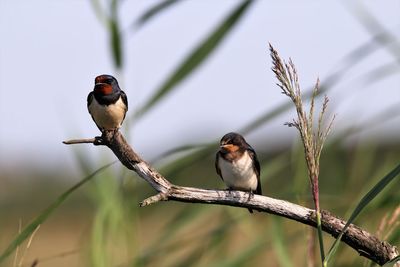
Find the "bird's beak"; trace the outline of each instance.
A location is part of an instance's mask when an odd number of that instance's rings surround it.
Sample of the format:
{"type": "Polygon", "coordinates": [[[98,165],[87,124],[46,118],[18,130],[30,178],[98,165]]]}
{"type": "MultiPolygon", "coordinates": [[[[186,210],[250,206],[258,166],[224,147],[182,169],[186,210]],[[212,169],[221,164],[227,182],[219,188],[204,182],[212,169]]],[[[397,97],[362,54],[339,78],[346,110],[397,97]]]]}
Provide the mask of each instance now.
{"type": "Polygon", "coordinates": [[[220,150],[224,151],[225,152],[234,152],[238,150],[238,146],[231,144],[226,144],[224,145],[220,145],[220,150]]]}

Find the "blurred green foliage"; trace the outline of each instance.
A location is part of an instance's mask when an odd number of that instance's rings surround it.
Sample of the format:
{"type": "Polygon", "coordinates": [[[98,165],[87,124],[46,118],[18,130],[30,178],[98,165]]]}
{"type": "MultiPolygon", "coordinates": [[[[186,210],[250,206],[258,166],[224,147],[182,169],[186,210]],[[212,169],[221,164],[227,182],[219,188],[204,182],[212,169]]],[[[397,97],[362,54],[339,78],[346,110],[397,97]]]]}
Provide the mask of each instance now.
{"type": "MultiPolygon", "coordinates": [[[[62,206],[57,208],[57,213],[73,213],[63,224],[73,225],[77,216],[93,222],[88,231],[77,232],[69,238],[87,240],[78,245],[81,249],[74,253],[83,257],[90,266],[259,266],[267,261],[269,266],[306,266],[308,227],[295,222],[269,215],[257,213],[251,215],[244,209],[231,207],[170,202],[156,204],[145,208],[138,208],[138,202],[155,193],[146,183],[141,181],[131,173],[116,169],[104,171],[96,177],[84,188],[74,194],[88,196],[69,200],[62,206]],[[81,210],[75,210],[76,205],[87,207],[81,210]]],[[[321,165],[330,167],[321,169],[321,206],[344,218],[353,210],[360,198],[364,194],[397,163],[400,153],[400,145],[376,148],[375,145],[362,144],[347,148],[339,148],[332,142],[326,146],[326,152],[321,159],[321,165]],[[372,158],[382,158],[385,164],[370,164],[372,158]],[[369,166],[368,173],[357,166],[369,166]]],[[[262,180],[266,195],[287,200],[312,207],[311,196],[307,183],[307,173],[303,164],[292,164],[303,161],[302,146],[296,145],[295,147],[260,155],[263,172],[262,180]]],[[[400,183],[395,181],[357,218],[355,223],[373,233],[377,233],[383,217],[398,208],[400,183]]],[[[213,166],[214,154],[209,155],[170,177],[174,183],[208,188],[224,188],[223,184],[214,172],[213,166]]],[[[333,266],[361,266],[365,260],[347,246],[340,246],[333,266]]],[[[2,228],[12,229],[12,225],[23,214],[30,199],[25,195],[25,201],[21,201],[7,222],[2,228]]],[[[400,243],[400,235],[397,227],[390,236],[390,242],[395,245],[400,243]]],[[[64,257],[55,258],[48,261],[51,266],[63,266],[64,257]]],[[[332,244],[334,239],[324,234],[326,244],[332,244]]],[[[65,230],[56,227],[51,234],[56,235],[65,230]]],[[[34,238],[42,244],[47,242],[38,236],[34,238]]],[[[54,200],[50,198],[42,201],[50,203],[54,200]]],[[[54,190],[58,191],[63,190],[58,185],[54,190]]],[[[8,210],[12,207],[3,207],[2,211],[8,210]]],[[[39,232],[48,230],[43,226],[39,232]]],[[[32,216],[23,216],[24,221],[32,216]]],[[[6,240],[0,240],[4,247],[6,240]]],[[[254,147],[263,148],[260,144],[254,147]]],[[[18,228],[14,225],[15,233],[18,228]]]]}

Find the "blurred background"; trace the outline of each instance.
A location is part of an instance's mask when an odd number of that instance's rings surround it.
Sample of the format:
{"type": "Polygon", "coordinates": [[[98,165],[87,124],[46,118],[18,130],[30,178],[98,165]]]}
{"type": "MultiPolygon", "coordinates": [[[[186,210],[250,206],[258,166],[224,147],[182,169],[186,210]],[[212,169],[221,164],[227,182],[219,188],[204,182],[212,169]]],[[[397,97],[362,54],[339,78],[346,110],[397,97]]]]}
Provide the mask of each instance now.
{"type": "MultiPolygon", "coordinates": [[[[341,217],[347,217],[361,197],[381,178],[399,163],[400,153],[400,55],[398,1],[377,2],[373,1],[292,1],[180,0],[144,1],[93,0],[89,1],[0,0],[0,167],[0,253],[4,250],[16,235],[60,195],[83,178],[116,159],[109,149],[87,145],[64,146],[61,142],[66,139],[91,137],[100,134],[87,111],[86,96],[93,89],[95,76],[106,73],[116,77],[129,98],[129,109],[123,130],[133,148],[171,181],[180,185],[208,188],[225,188],[213,169],[218,140],[229,131],[241,132],[257,152],[261,161],[264,194],[312,207],[311,197],[302,146],[296,130],[282,125],[295,117],[294,107],[276,85],[268,49],[270,42],[284,59],[292,58],[297,68],[305,100],[319,77],[322,97],[326,93],[330,99],[327,118],[336,113],[334,126],[322,153],[320,182],[321,207],[341,217]]],[[[137,203],[156,192],[118,162],[104,170],[71,194],[38,229],[30,242],[24,242],[3,266],[31,266],[36,259],[41,266],[312,266],[319,261],[317,247],[313,248],[314,231],[298,223],[266,214],[249,215],[246,209],[220,206],[166,202],[143,208],[137,203]]],[[[395,245],[400,245],[399,214],[399,183],[396,179],[361,215],[355,223],[395,245]]],[[[333,266],[371,266],[353,250],[343,244],[333,266]]],[[[326,234],[325,242],[331,245],[332,238],[326,234]]]]}

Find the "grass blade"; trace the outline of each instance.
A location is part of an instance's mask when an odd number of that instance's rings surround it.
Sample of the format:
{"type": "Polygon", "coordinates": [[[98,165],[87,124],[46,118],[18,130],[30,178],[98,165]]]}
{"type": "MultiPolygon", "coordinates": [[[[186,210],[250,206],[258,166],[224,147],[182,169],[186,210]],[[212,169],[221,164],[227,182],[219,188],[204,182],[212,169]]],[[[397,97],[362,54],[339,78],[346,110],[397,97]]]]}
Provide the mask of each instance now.
{"type": "Polygon", "coordinates": [[[120,69],[122,66],[122,53],[121,36],[119,28],[119,25],[116,19],[112,19],[111,21],[110,19],[110,41],[114,63],[117,69],[120,69]]]}
{"type": "Polygon", "coordinates": [[[136,117],[140,117],[142,115],[165,96],[179,83],[186,78],[189,74],[203,63],[207,57],[211,54],[224,38],[227,34],[239,20],[253,1],[249,0],[246,0],[239,5],[204,41],[200,43],[178,67],[178,68],[174,70],[172,74],[150,98],[136,113],[136,117]]]}
{"type": "Polygon", "coordinates": [[[90,0],[92,7],[97,18],[101,23],[103,26],[107,26],[107,15],[105,14],[105,10],[102,8],[100,0],[90,0]]]}
{"type": "Polygon", "coordinates": [[[54,202],[49,206],[38,216],[27,226],[23,230],[10,244],[4,251],[0,256],[0,263],[4,261],[14,250],[34,232],[37,227],[41,224],[61,205],[69,196],[72,193],[84,184],[90,180],[94,177],[100,172],[104,170],[118,161],[113,162],[103,166],[92,173],[86,177],[70,188],[57,198],[55,202],[54,202]]]}
{"type": "Polygon", "coordinates": [[[158,14],[164,11],[173,6],[173,4],[175,4],[182,0],[166,0],[159,3],[158,3],[150,8],[140,16],[138,20],[132,25],[136,27],[140,27],[142,26],[153,18],[158,14]]]}
{"type": "Polygon", "coordinates": [[[290,256],[290,255],[287,250],[288,246],[285,241],[285,234],[282,225],[282,220],[281,218],[273,217],[271,231],[272,241],[273,239],[272,245],[277,255],[277,258],[280,264],[280,266],[286,267],[290,267],[294,266],[291,261],[290,256]]]}
{"type": "Polygon", "coordinates": [[[361,200],[358,204],[338,237],[333,244],[324,262],[324,266],[328,266],[327,265],[335,253],[340,243],[341,238],[348,227],[368,204],[395,178],[400,172],[400,164],[395,168],[378,182],[361,200]]]}
{"type": "Polygon", "coordinates": [[[122,49],[121,34],[119,25],[118,20],[118,7],[119,1],[117,0],[113,0],[111,3],[111,16],[109,20],[110,42],[113,57],[114,63],[117,69],[120,69],[122,66],[122,49]]]}
{"type": "Polygon", "coordinates": [[[361,2],[353,3],[344,1],[343,3],[347,5],[347,7],[352,13],[354,18],[358,20],[363,27],[372,35],[376,35],[375,34],[380,32],[381,38],[376,39],[381,46],[388,52],[398,61],[400,60],[398,52],[400,48],[400,44],[396,36],[384,27],[368,8],[361,2]]]}
{"type": "MultiPolygon", "coordinates": [[[[375,45],[377,39],[387,40],[386,39],[383,32],[375,36],[360,46],[359,46],[347,54],[341,61],[343,66],[337,71],[330,73],[326,78],[324,82],[321,82],[320,91],[319,95],[321,95],[339,83],[347,72],[359,62],[369,55],[378,50],[375,45]]],[[[176,84],[185,78],[183,77],[178,80],[176,80],[181,74],[184,64],[189,65],[190,59],[190,55],[179,68],[174,72],[174,76],[171,76],[151,99],[140,109],[136,112],[136,118],[140,117],[145,112],[154,104],[153,101],[156,102],[176,84]],[[160,91],[164,89],[165,93],[160,91]]],[[[290,103],[284,103],[274,109],[273,111],[267,112],[258,118],[252,123],[242,130],[244,131],[251,131],[269,120],[281,114],[286,111],[291,107],[290,103]]],[[[193,56],[198,50],[202,47],[200,46],[190,54],[193,56]]],[[[304,95],[308,99],[312,95],[308,93],[304,95]]],[[[198,65],[202,62],[198,62],[189,72],[198,65]]],[[[205,41],[203,45],[207,42],[205,41]]]]}

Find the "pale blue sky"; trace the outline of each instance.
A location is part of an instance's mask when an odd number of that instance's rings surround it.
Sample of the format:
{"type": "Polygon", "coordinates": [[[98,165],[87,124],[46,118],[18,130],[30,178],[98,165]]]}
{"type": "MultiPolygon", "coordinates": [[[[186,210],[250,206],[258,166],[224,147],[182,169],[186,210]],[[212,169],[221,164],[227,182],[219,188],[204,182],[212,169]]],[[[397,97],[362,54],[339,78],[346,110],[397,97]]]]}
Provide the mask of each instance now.
{"type": "MultiPolygon", "coordinates": [[[[95,136],[99,132],[87,112],[86,97],[93,87],[94,76],[106,73],[116,75],[128,96],[130,105],[129,117],[137,106],[144,102],[199,41],[203,39],[240,1],[228,0],[191,0],[183,1],[137,31],[130,30],[129,25],[147,8],[158,1],[123,1],[120,14],[124,32],[125,66],[122,73],[116,74],[112,65],[106,32],[95,16],[90,1],[79,0],[0,0],[0,122],[0,167],[27,166],[44,166],[61,163],[65,166],[74,166],[72,148],[60,144],[63,139],[95,136]]],[[[341,66],[344,55],[370,40],[371,36],[352,13],[357,1],[268,1],[254,3],[242,20],[208,60],[168,98],[133,126],[131,142],[140,153],[149,159],[177,145],[205,142],[220,137],[226,132],[239,129],[257,116],[288,100],[280,92],[270,68],[271,62],[267,48],[270,41],[285,59],[291,56],[299,71],[300,81],[304,89],[309,88],[319,75],[321,80],[341,66]]],[[[341,82],[329,92],[331,111],[337,114],[336,129],[364,122],[377,113],[400,102],[399,74],[395,74],[375,82],[360,79],[368,71],[395,61],[393,54],[381,48],[353,67],[341,82]]],[[[284,127],[283,123],[293,118],[293,113],[286,113],[248,136],[248,142],[273,146],[280,142],[290,142],[297,136],[294,130],[284,127]]],[[[400,3],[394,1],[362,1],[375,18],[398,38],[400,19],[398,14],[400,3]]],[[[388,136],[398,135],[400,121],[399,117],[366,132],[366,136],[377,136],[376,140],[386,140],[388,136]]],[[[109,152],[88,146],[87,150],[94,159],[109,152]]]]}

